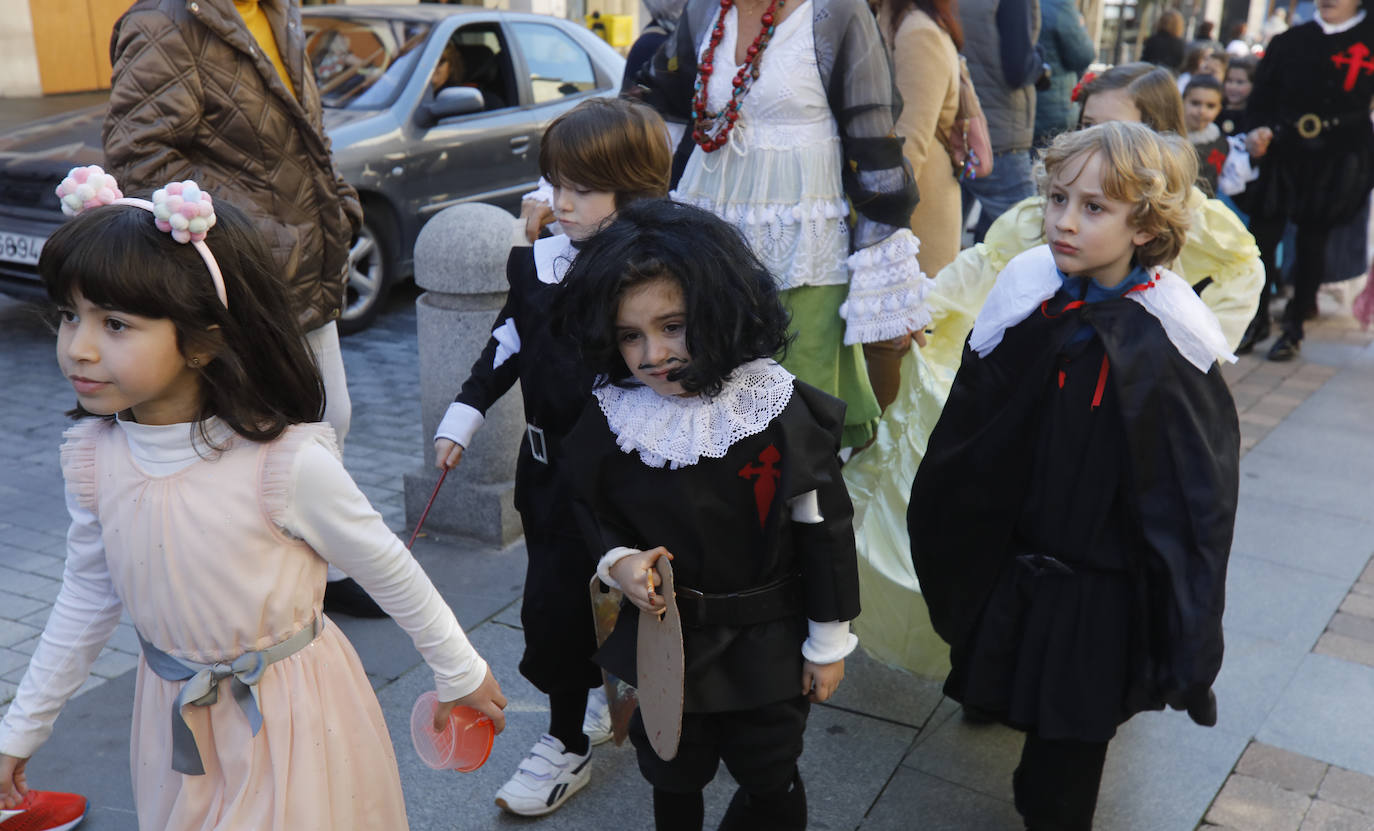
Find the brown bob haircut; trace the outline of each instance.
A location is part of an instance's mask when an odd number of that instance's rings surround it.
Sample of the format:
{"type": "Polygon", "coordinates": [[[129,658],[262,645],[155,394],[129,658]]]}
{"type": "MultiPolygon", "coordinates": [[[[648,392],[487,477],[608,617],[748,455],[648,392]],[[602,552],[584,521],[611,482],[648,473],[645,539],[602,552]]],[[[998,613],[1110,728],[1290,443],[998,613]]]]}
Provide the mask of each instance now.
{"type": "Polygon", "coordinates": [[[594,98],[583,102],[554,120],[546,131],[540,147],[540,165],[543,176],[555,186],[573,184],[594,190],[614,193],[617,209],[639,198],[661,198],[668,194],[672,158],[667,129],[661,117],[646,105],[626,99],[594,98]]]}

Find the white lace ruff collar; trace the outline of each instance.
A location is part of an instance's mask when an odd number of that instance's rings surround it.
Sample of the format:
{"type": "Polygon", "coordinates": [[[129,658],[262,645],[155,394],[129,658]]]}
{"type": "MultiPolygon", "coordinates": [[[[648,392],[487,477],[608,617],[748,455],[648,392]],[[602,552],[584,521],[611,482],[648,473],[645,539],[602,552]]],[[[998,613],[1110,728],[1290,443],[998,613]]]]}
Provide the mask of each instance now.
{"type": "Polygon", "coordinates": [[[561,283],[578,252],[568,236],[560,234],[550,237],[538,239],[532,244],[537,277],[541,283],[552,285],[561,283]]]}
{"type": "Polygon", "coordinates": [[[794,376],[771,359],[761,359],[740,365],[717,397],[665,397],[644,386],[628,387],[606,386],[594,390],[599,406],[616,438],[618,446],[626,453],[637,452],[643,464],[657,468],[666,465],[673,469],[696,464],[701,457],[720,458],[739,440],[762,432],[786,407],[792,397],[794,376]]]}

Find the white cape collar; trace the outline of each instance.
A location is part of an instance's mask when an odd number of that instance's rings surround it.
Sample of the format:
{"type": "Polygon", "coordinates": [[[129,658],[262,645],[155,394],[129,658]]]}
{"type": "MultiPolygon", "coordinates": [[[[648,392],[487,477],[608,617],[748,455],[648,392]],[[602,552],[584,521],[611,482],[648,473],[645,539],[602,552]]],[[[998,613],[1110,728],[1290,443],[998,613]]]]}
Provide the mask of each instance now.
{"type": "MultiPolygon", "coordinates": [[[[1159,265],[1151,269],[1150,288],[1125,295],[1159,320],[1170,341],[1185,359],[1205,374],[1218,359],[1234,364],[1236,360],[1214,315],[1183,278],[1159,265]]],[[[977,317],[968,344],[981,357],[986,357],[1001,341],[1006,330],[1019,323],[1058,291],[1062,283],[1048,245],[1040,245],[1014,257],[998,276],[995,284],[977,317]]]]}
{"type": "Polygon", "coordinates": [[[667,465],[674,469],[695,464],[703,457],[720,459],[737,441],[761,432],[785,409],[792,397],[794,376],[771,359],[759,359],[737,367],[719,395],[709,399],[701,397],[665,397],[644,386],[622,387],[610,385],[595,389],[594,394],[619,447],[626,453],[638,452],[642,463],[655,468],[667,465]]]}
{"type": "Polygon", "coordinates": [[[532,244],[537,278],[543,284],[556,285],[562,282],[577,253],[569,237],[561,234],[550,237],[538,239],[532,244]]]}

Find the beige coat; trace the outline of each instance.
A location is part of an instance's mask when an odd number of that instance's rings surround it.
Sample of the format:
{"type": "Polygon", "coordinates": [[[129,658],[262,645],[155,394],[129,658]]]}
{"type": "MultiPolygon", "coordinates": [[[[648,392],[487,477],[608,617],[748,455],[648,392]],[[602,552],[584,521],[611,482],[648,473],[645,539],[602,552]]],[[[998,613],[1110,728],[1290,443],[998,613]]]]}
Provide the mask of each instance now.
{"type": "Polygon", "coordinates": [[[959,254],[962,218],[960,189],[949,156],[935,136],[937,128],[946,131],[953,122],[958,106],[958,55],[952,39],[929,15],[913,7],[904,14],[894,36],[890,29],[890,12],[885,3],[878,16],[893,61],[895,81],[905,106],[895,126],[898,134],[904,139],[903,152],[916,178],[920,200],[911,217],[911,230],[920,240],[919,258],[923,272],[932,277],[959,254]]]}

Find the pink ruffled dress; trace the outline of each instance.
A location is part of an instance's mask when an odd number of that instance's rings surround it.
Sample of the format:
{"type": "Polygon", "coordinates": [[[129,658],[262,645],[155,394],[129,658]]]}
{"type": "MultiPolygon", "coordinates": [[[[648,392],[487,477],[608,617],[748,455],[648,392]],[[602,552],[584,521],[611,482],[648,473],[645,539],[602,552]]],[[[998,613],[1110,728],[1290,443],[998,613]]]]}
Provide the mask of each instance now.
{"type": "MultiPolygon", "coordinates": [[[[287,503],[294,460],[303,443],[318,441],[333,446],[333,432],[327,425],[296,425],[272,443],[254,443],[234,437],[213,462],[196,462],[170,476],[151,476],[140,469],[120,428],[92,419],[73,428],[62,450],[62,469],[77,503],[99,516],[110,580],[143,639],[175,657],[201,663],[226,662],[285,640],[320,616],[327,563],[312,548],[283,532],[278,520],[287,503]]],[[[396,759],[380,707],[354,649],[339,629],[327,621],[311,644],[265,669],[257,688],[263,724],[256,736],[224,680],[216,704],[183,708],[206,771],[202,776],[183,775],[172,769],[172,712],[182,683],[163,680],[139,660],[130,752],[136,801],[141,829],[403,829],[406,818],[396,759]]]]}

